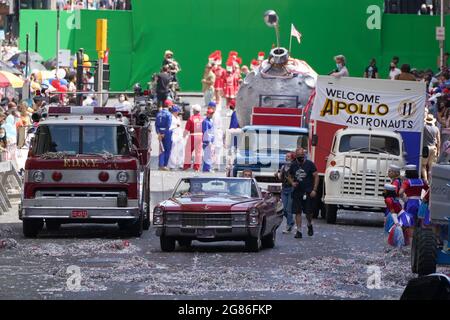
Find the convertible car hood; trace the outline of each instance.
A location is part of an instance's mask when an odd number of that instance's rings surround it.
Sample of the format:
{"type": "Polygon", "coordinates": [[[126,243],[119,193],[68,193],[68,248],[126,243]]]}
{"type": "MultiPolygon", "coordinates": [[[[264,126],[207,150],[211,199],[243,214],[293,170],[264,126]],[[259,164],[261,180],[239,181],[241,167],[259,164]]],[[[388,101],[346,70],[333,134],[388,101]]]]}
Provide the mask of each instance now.
{"type": "Polygon", "coordinates": [[[207,197],[186,197],[184,198],[172,198],[160,204],[168,211],[184,211],[191,212],[195,211],[204,212],[233,211],[244,211],[253,206],[261,200],[253,198],[251,199],[239,197],[231,198],[207,197]]]}

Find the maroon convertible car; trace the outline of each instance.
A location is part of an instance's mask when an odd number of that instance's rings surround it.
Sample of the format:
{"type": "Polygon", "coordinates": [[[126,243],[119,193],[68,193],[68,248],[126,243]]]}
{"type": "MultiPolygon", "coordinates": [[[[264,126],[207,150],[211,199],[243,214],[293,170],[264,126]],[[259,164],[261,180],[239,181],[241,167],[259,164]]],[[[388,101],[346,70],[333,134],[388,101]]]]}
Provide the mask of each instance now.
{"type": "Polygon", "coordinates": [[[247,250],[255,252],[259,251],[261,247],[266,248],[273,248],[275,244],[276,231],[282,221],[282,206],[278,198],[269,193],[260,190],[254,179],[246,178],[182,178],[177,184],[171,198],[158,204],[155,208],[153,214],[153,223],[156,228],[156,235],[160,237],[160,243],[162,251],[173,251],[177,240],[180,246],[190,246],[193,239],[205,242],[234,240],[235,241],[245,241],[247,250]]]}

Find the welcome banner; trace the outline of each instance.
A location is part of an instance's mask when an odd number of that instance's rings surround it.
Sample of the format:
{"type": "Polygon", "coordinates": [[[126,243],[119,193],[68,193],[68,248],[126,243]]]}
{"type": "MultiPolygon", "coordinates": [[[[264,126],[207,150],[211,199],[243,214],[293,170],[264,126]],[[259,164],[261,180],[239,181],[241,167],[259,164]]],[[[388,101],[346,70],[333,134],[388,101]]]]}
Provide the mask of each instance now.
{"type": "Polygon", "coordinates": [[[346,77],[338,79],[328,76],[319,76],[316,90],[316,94],[311,119],[350,127],[380,129],[403,132],[422,132],[424,124],[424,115],[426,94],[425,93],[425,84],[421,82],[384,80],[346,77]]]}

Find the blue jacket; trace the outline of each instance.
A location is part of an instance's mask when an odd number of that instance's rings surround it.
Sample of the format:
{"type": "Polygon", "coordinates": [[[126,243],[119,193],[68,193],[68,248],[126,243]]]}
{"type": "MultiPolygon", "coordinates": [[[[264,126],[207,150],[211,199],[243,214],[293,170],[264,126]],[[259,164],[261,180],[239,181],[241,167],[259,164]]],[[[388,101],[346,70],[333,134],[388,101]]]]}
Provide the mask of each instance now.
{"type": "Polygon", "coordinates": [[[156,117],[155,124],[156,132],[159,134],[164,134],[169,133],[169,129],[171,125],[172,117],[171,113],[166,109],[161,109],[163,110],[159,111],[156,117]]]}
{"type": "Polygon", "coordinates": [[[203,121],[202,124],[203,142],[206,143],[213,143],[214,141],[214,131],[213,133],[214,128],[212,120],[206,117],[203,121]]]}

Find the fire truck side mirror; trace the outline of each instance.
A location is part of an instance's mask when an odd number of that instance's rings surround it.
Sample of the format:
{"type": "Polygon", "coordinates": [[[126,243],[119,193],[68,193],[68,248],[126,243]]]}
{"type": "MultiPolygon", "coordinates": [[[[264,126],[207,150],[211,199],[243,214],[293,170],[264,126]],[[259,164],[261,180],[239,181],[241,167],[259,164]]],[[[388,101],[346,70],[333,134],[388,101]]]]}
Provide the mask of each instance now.
{"type": "Polygon", "coordinates": [[[312,146],[317,146],[318,144],[318,136],[317,134],[313,134],[312,137],[311,142],[312,146]]]}

